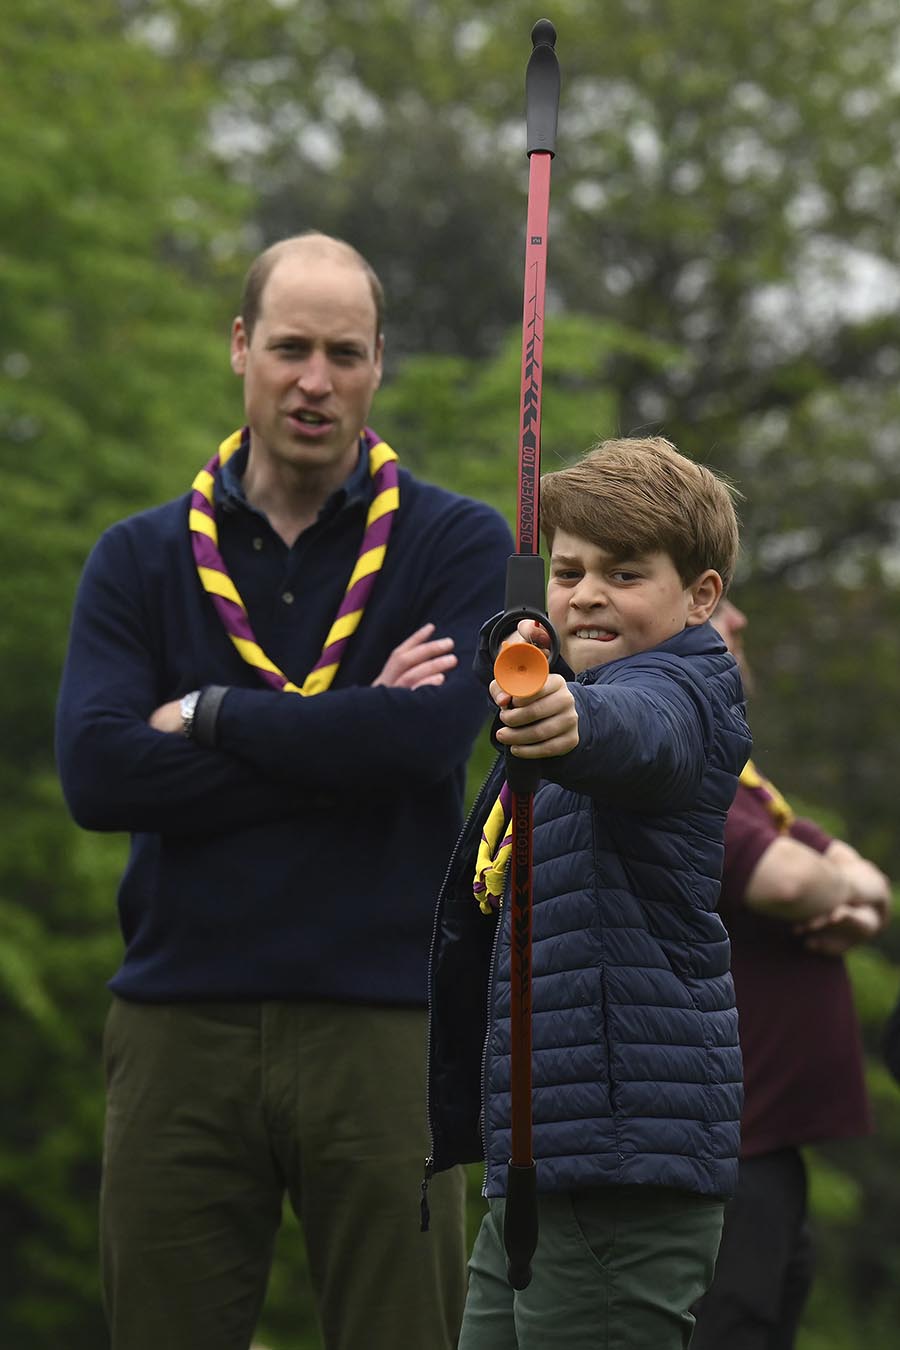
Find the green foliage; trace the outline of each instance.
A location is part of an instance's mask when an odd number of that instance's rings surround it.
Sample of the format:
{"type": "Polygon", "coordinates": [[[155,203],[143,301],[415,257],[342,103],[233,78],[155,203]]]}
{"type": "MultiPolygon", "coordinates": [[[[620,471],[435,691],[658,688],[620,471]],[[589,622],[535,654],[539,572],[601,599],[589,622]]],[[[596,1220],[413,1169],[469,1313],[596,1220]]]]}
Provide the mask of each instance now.
{"type": "Polygon", "coordinates": [[[797,1350],[841,1350],[861,1344],[887,1349],[895,1338],[900,1252],[896,1239],[896,1216],[900,1192],[894,1160],[900,1147],[900,1091],[880,1060],[880,1040],[884,1022],[897,997],[897,968],[878,947],[862,947],[849,954],[848,963],[865,1042],[870,1051],[867,1063],[867,1085],[874,1112],[874,1135],[867,1141],[846,1141],[807,1151],[810,1170],[810,1200],[819,1269],[797,1350]]]}
{"type": "Polygon", "coordinates": [[[809,1176],[810,1180],[809,1202],[811,1211],[822,1222],[829,1225],[849,1225],[861,1220],[861,1199],[860,1190],[851,1177],[836,1167],[830,1165],[823,1159],[818,1159],[810,1168],[809,1176]]]}
{"type": "Polygon", "coordinates": [[[317,1350],[321,1343],[314,1303],[303,1234],[289,1204],[284,1203],[282,1225],[278,1236],[265,1309],[258,1332],[258,1341],[272,1350],[317,1350]]]}
{"type": "Polygon", "coordinates": [[[866,946],[857,948],[848,954],[847,961],[853,987],[855,1004],[864,1027],[880,1028],[884,1023],[897,997],[897,968],[878,947],[866,946]]]}
{"type": "MultiPolygon", "coordinates": [[[[377,401],[379,427],[392,443],[403,447],[403,460],[424,476],[492,503],[514,524],[522,341],[521,327],[508,332],[491,362],[461,357],[413,356],[406,359],[377,401]]],[[[661,368],[678,358],[672,348],[620,326],[578,314],[548,317],[544,337],[542,444],[544,466],[548,469],[574,460],[618,423],[619,405],[611,374],[617,360],[638,353],[646,364],[661,368]]]]}
{"type": "Polygon", "coordinates": [[[122,841],[83,836],[67,821],[52,766],[52,715],[75,580],[98,531],[118,516],[184,489],[223,427],[239,419],[237,390],[225,397],[225,311],[217,290],[220,274],[231,277],[240,199],[212,162],[200,135],[211,90],[205,74],[186,59],[174,68],[127,35],[117,6],[104,0],[23,0],[0,17],[0,42],[7,57],[0,95],[0,287],[4,320],[0,351],[0,422],[4,490],[0,503],[0,659],[7,674],[0,709],[2,844],[0,851],[0,1006],[8,1052],[0,1092],[0,1193],[6,1231],[17,1236],[0,1273],[0,1342],[94,1348],[104,1339],[96,1275],[96,1199],[102,1119],[99,1047],[107,998],[104,986],[120,954],[113,899],[124,856],[122,841]]]}

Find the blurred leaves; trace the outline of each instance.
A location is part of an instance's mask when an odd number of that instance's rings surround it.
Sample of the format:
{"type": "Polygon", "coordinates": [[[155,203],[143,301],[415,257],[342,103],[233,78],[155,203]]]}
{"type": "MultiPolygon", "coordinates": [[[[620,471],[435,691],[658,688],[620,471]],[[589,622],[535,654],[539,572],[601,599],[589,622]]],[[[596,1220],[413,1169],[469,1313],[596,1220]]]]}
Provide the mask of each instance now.
{"type": "Polygon", "coordinates": [[[124,35],[119,8],[106,0],[24,1],[0,15],[0,44],[6,56],[0,95],[0,294],[4,319],[0,350],[0,433],[3,491],[0,501],[0,648],[4,681],[0,715],[0,821],[0,1006],[8,1048],[0,1092],[0,1193],[4,1232],[16,1238],[0,1269],[0,1342],[97,1346],[104,1338],[96,1278],[96,1198],[102,1117],[99,1047],[108,978],[119,958],[113,899],[123,856],[122,840],[81,836],[67,820],[53,770],[51,721],[74,587],[82,562],[101,528],[128,511],[185,488],[225,422],[240,420],[236,387],[227,412],[224,354],[227,313],[217,286],[238,249],[242,193],[227,181],[205,143],[205,111],[213,91],[208,75],[185,58],[175,68],[124,35]]]}

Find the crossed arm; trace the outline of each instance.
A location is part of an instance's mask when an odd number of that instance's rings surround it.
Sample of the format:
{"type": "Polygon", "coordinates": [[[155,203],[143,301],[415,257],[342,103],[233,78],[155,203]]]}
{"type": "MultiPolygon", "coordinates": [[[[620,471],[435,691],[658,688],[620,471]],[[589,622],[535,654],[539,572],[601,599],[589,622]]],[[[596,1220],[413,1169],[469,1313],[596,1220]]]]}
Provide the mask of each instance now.
{"type": "MultiPolygon", "coordinates": [[[[453,650],[454,642],[451,637],[435,637],[435,624],[427,623],[415,631],[394,649],[371,687],[381,686],[414,690],[426,686],[437,686],[444,683],[446,673],[458,664],[458,660],[453,650]]],[[[163,733],[180,734],[182,730],[180,700],[171,700],[155,709],[147,721],[152,728],[163,733]]]]}
{"type": "Polygon", "coordinates": [[[804,937],[807,948],[820,954],[837,956],[861,942],[871,939],[888,923],[892,895],[888,878],[846,842],[834,839],[823,853],[787,835],[775,839],[759,860],[749,878],[744,896],[746,904],[759,912],[793,924],[795,932],[804,937]]]}
{"type": "MultiPolygon", "coordinates": [[[[442,780],[461,765],[484,717],[484,695],[467,669],[469,648],[483,614],[496,607],[509,540],[501,521],[472,519],[472,511],[451,522],[440,541],[441,566],[423,564],[424,583],[415,589],[417,613],[435,623],[409,622],[414,631],[393,648],[373,684],[342,687],[311,700],[237,685],[228,691],[218,715],[223,732],[211,750],[183,738],[179,703],[168,690],[186,691],[185,679],[216,680],[215,659],[207,660],[204,634],[181,633],[179,577],[165,554],[126,523],[104,534],[87,565],[78,594],[57,713],[57,752],[65,796],[76,822],[89,829],[185,834],[223,830],[292,817],[311,803],[356,792],[410,790],[442,780]]],[[[220,656],[220,679],[228,667],[220,656]]]]}

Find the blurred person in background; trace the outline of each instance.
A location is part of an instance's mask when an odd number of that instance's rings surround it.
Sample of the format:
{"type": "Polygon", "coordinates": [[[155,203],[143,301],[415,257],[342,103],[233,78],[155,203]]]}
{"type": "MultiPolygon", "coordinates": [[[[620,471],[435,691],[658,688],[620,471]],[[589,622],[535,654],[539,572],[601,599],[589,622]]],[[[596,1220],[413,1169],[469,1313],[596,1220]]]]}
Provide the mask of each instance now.
{"type": "Polygon", "coordinates": [[[101,1202],[103,1282],[113,1350],[247,1350],[261,1309],[285,1193],[301,1222],[326,1350],[452,1350],[465,1296],[464,1178],[458,1169],[438,1181],[447,1188],[430,1241],[420,1236],[418,1194],[427,1141],[424,1075],[426,972],[434,899],[461,822],[466,761],[489,704],[471,668],[479,624],[501,606],[510,532],[493,509],[413,478],[366,422],[382,374],[382,287],[366,261],[344,242],[312,233],[274,244],[251,265],[231,339],[231,368],[243,382],[246,426],[227,438],[184,496],[106,530],[87,561],[76,601],[57,714],[57,749],[63,788],[74,818],[87,829],[131,831],[133,845],[118,897],[125,950],[105,1031],[107,1106],[101,1202]]]}
{"type": "MultiPolygon", "coordinates": [[[[745,1084],[738,1190],[728,1205],[714,1279],[698,1307],[692,1350],[790,1350],[813,1281],[814,1257],[807,1217],[807,1176],[801,1149],[807,1145],[868,1134],[872,1125],[864,1083],[861,1037],[843,953],[878,934],[888,920],[891,898],[888,878],[846,842],[833,838],[810,820],[797,817],[783,796],[750,762],[745,767],[726,823],[724,868],[719,909],[730,935],[745,1084]]],[[[722,600],[711,621],[740,665],[748,690],[753,683],[743,649],[744,614],[729,600],[722,600]]]]}

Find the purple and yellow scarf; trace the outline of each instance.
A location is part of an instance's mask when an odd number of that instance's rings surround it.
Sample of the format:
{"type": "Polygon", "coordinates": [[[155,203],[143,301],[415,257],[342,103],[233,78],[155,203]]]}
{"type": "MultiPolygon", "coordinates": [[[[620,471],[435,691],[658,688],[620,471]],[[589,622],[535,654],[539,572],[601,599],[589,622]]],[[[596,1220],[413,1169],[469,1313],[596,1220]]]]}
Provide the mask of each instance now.
{"type": "Polygon", "coordinates": [[[193,484],[189,522],[194,556],[201,584],[211,597],[224,628],[243,660],[257,671],[261,678],[274,689],[310,697],[327,690],[334,680],[349,639],[359,625],[384,559],[399,501],[397,454],[368,427],[362,434],[368,450],[373,492],[359,553],[338,612],[326,638],[322,653],[301,686],[294,684],[265,653],[255,639],[246,607],[229,575],[218,546],[218,534],[214,508],[214,485],[217,472],[238,449],[249,445],[249,427],[242,428],[222,442],[216,455],[197,475],[193,484]]]}

